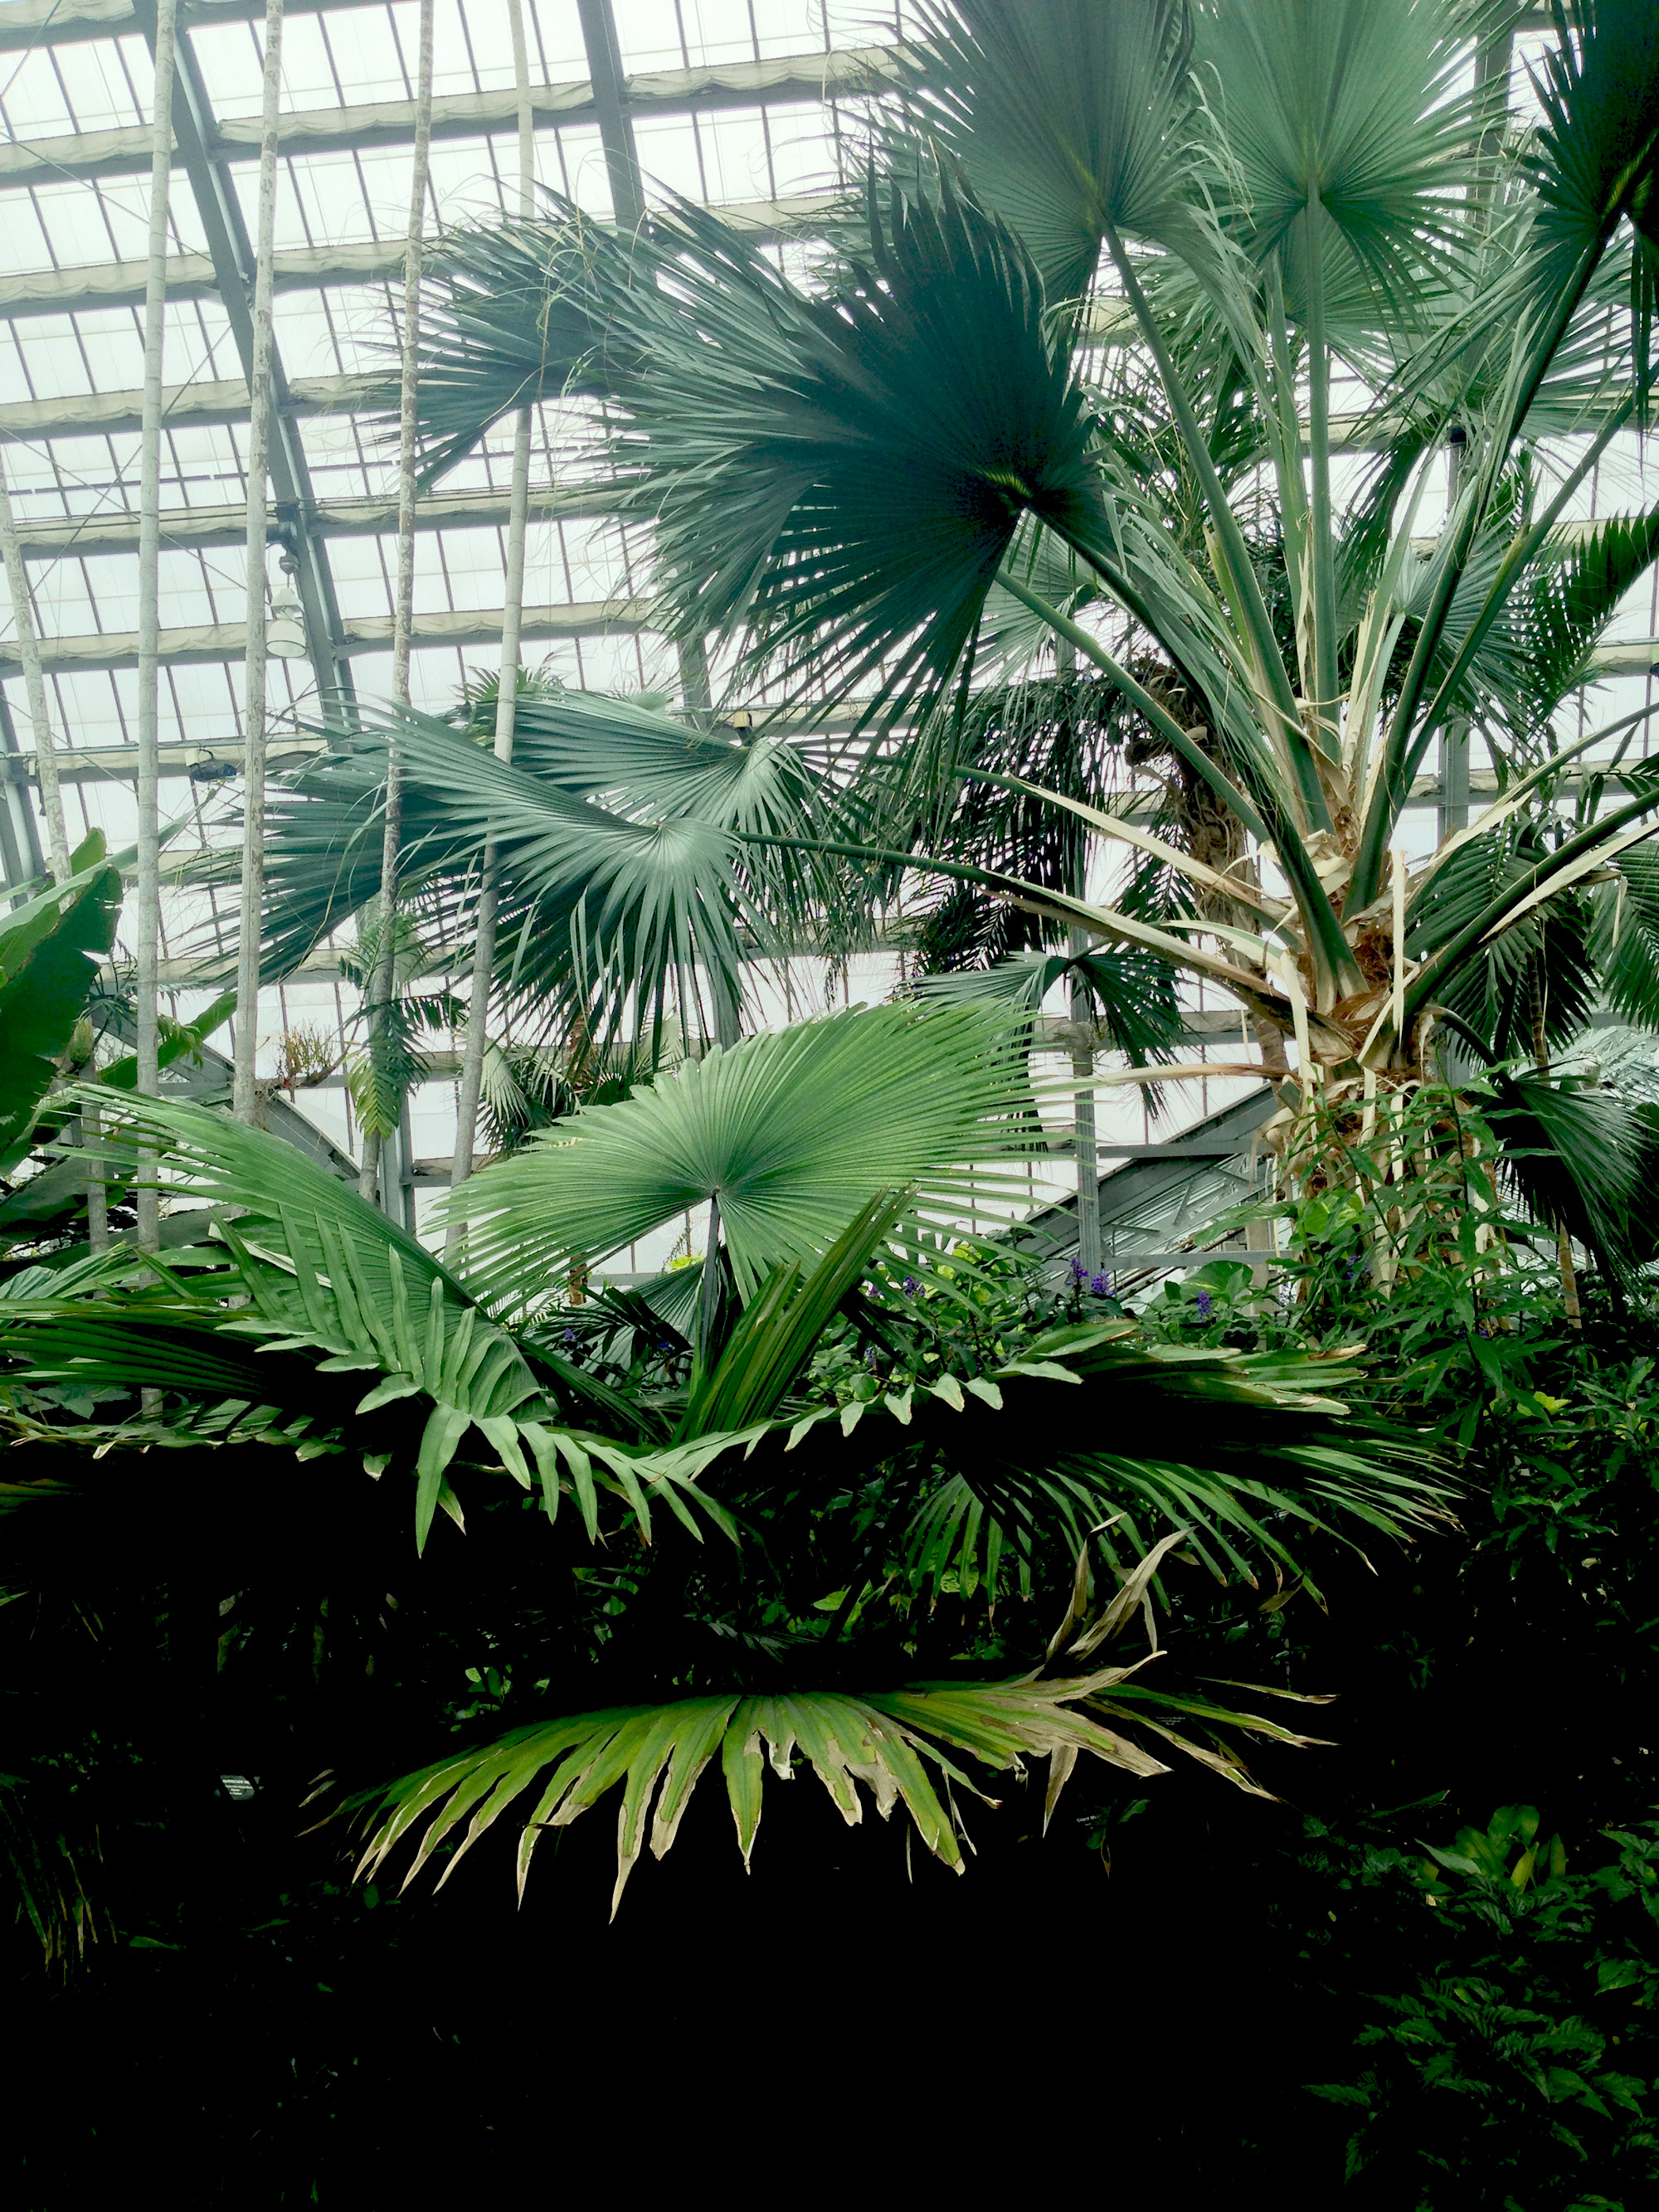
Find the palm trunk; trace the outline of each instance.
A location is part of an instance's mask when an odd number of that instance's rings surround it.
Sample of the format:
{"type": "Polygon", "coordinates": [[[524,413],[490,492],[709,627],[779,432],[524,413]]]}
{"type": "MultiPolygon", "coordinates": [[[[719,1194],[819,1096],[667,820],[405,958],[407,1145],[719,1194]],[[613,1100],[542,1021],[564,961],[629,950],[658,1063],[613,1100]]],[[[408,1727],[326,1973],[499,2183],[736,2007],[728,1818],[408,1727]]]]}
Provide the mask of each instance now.
{"type": "MultiPolygon", "coordinates": [[[[136,969],[137,1091],[154,1097],[159,1089],[159,592],[160,461],[169,188],[173,151],[172,122],[176,0],[157,0],[141,441],[141,492],[139,552],[137,827],[138,919],[136,969]]],[[[155,1156],[140,1152],[137,1161],[138,1245],[148,1252],[159,1249],[159,1193],[155,1187],[155,1156]]]]}
{"type": "Polygon", "coordinates": [[[49,865],[54,881],[63,882],[70,874],[70,859],[54,742],[49,716],[28,584],[2,460],[0,460],[0,561],[3,562],[11,597],[18,657],[23,674],[34,739],[36,775],[47,836],[49,865]]]}
{"type": "Polygon", "coordinates": [[[274,210],[278,135],[283,0],[267,0],[250,402],[246,519],[246,611],[245,788],[233,1091],[234,1115],[251,1127],[256,1121],[255,1083],[264,899],[267,690],[266,514],[271,379],[274,210]]]}
{"type": "MultiPolygon", "coordinates": [[[[416,98],[409,222],[405,244],[404,321],[400,368],[398,563],[394,618],[392,684],[395,699],[409,703],[412,615],[418,354],[425,205],[428,185],[434,73],[434,0],[422,0],[419,24],[416,98]]],[[[401,839],[402,769],[394,741],[388,756],[379,908],[381,935],[369,989],[370,1055],[378,1076],[386,1066],[389,1010],[395,993],[396,924],[401,839]]],[[[371,1200],[378,1197],[385,1141],[380,1130],[364,1127],[359,1193],[371,1200]]]]}
{"type": "Polygon", "coordinates": [[[82,1142],[88,1152],[87,1203],[88,1246],[94,1255],[106,1251],[110,1245],[108,1194],[98,1152],[102,1133],[101,1113],[96,1106],[88,1106],[82,1116],[82,1142]]]}
{"type": "MultiPolygon", "coordinates": [[[[1077,1173],[1078,1264],[1091,1279],[1101,1273],[1103,1261],[1095,1099],[1091,1087],[1077,1091],[1074,1105],[1074,1145],[1077,1173]]],[[[1086,988],[1074,975],[1071,986],[1069,1013],[1073,1034],[1071,1054],[1074,1079],[1087,1085],[1093,1077],[1092,1012],[1086,988]]],[[[1086,951],[1089,940],[1086,933],[1074,928],[1069,933],[1069,951],[1074,957],[1086,951]]]]}
{"type": "MultiPolygon", "coordinates": [[[[1563,1294],[1565,1315],[1570,1328],[1583,1330],[1582,1308],[1570,1233],[1565,1221],[1559,1217],[1556,1221],[1558,1264],[1563,1294]]],[[[1546,1028],[1546,989],[1541,959],[1535,954],[1532,961],[1532,1041],[1534,1065],[1540,1076],[1547,1076],[1550,1059],[1546,1028]]]]}
{"type": "MultiPolygon", "coordinates": [[[[450,1185],[452,1192],[462,1187],[472,1171],[495,946],[498,904],[498,862],[494,842],[487,842],[483,857],[473,963],[450,1185]]],[[[526,404],[516,414],[503,601],[502,635],[494,746],[496,759],[509,763],[513,754],[520,644],[532,420],[532,410],[526,404]]],[[[527,58],[520,0],[508,0],[517,97],[520,213],[528,220],[534,210],[534,148],[527,58]]],[[[465,1234],[459,1217],[452,1212],[446,1237],[446,1255],[452,1266],[459,1261],[465,1234]]]]}

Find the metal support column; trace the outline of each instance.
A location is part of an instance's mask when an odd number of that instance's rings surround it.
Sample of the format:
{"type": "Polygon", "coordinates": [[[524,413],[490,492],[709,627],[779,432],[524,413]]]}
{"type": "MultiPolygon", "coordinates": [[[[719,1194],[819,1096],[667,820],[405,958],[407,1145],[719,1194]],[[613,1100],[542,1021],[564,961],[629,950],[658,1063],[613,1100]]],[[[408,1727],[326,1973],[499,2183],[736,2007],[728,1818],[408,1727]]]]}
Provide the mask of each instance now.
{"type": "Polygon", "coordinates": [[[611,185],[615,220],[621,228],[637,229],[645,215],[644,194],[631,121],[628,111],[626,83],[611,0],[577,0],[588,63],[591,88],[611,185]]]}
{"type": "MultiPolygon", "coordinates": [[[[645,220],[645,198],[611,0],[577,0],[588,64],[591,88],[611,185],[615,220],[620,229],[635,231],[645,220]]],[[[678,648],[682,702],[690,716],[702,725],[709,720],[712,705],[708,665],[702,640],[680,641],[678,648]]]]}
{"type": "MultiPolygon", "coordinates": [[[[255,257],[228,166],[217,151],[216,120],[183,21],[177,35],[173,116],[175,145],[202,222],[218,289],[234,337],[246,380],[252,379],[255,257]]],[[[270,472],[278,532],[292,547],[308,651],[321,692],[350,700],[355,694],[338,610],[300,430],[280,357],[273,346],[270,377],[271,425],[270,472]]],[[[155,33],[155,0],[133,0],[135,17],[153,52],[155,33]]]]}
{"type": "MultiPolygon", "coordinates": [[[[0,893],[10,891],[45,875],[46,871],[34,809],[30,801],[28,786],[9,767],[0,787],[0,866],[5,877],[0,893]]],[[[0,750],[8,758],[20,755],[20,750],[9,704],[0,690],[0,750]]]]}

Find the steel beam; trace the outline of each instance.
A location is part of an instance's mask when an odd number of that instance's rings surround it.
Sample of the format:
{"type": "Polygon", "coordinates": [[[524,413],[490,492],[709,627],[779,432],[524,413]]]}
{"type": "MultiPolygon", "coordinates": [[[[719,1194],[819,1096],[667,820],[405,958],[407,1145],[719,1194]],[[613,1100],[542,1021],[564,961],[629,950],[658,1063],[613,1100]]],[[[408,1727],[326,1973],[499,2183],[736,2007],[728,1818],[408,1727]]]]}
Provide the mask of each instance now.
{"type": "MultiPolygon", "coordinates": [[[[854,96],[892,79],[896,65],[891,47],[872,47],[763,61],[640,73],[625,80],[629,107],[635,114],[671,114],[780,104],[808,104],[831,96],[854,96]]],[[[148,126],[138,125],[0,144],[0,188],[148,173],[150,164],[148,126]]],[[[412,143],[415,103],[396,100],[291,112],[283,118],[278,144],[284,157],[412,143]]],[[[481,138],[516,129],[517,96],[509,90],[437,96],[433,104],[433,137],[441,140],[481,138]]],[[[594,86],[586,80],[531,87],[531,106],[537,127],[594,124],[603,121],[594,86]]],[[[209,143],[212,158],[234,162],[258,159],[259,118],[225,118],[209,143]]],[[[152,12],[154,0],[137,0],[152,12]]]]}
{"type": "MultiPolygon", "coordinates": [[[[0,53],[25,52],[36,46],[58,46],[142,33],[131,0],[9,0],[0,17],[0,53]]],[[[264,15],[264,0],[190,0],[178,9],[180,28],[256,20],[264,15]]],[[[285,0],[289,15],[316,13],[380,3],[380,0],[285,0]]]]}
{"type": "Polygon", "coordinates": [[[590,74],[591,94],[606,161],[616,222],[627,230],[636,230],[645,217],[645,199],[629,110],[629,96],[610,0],[578,0],[578,9],[590,74]]]}
{"type": "MultiPolygon", "coordinates": [[[[173,112],[175,148],[190,184],[221,297],[242,363],[245,388],[252,382],[254,360],[252,307],[256,258],[228,171],[214,153],[215,120],[205,85],[185,29],[177,37],[173,112]]],[[[352,693],[350,672],[342,641],[338,610],[325,548],[315,530],[309,469],[278,349],[273,343],[270,358],[270,480],[282,541],[296,566],[296,582],[309,652],[319,687],[325,695],[352,693]]],[[[134,0],[134,15],[152,48],[155,33],[155,0],[134,0]]]]}
{"type": "MultiPolygon", "coordinates": [[[[102,435],[137,431],[142,420],[142,392],[137,388],[42,400],[0,404],[0,440],[28,441],[47,436],[102,435]]],[[[396,404],[397,380],[358,374],[293,380],[283,386],[288,413],[297,417],[334,412],[385,410],[396,404]]],[[[228,423],[246,420],[250,408],[244,380],[208,380],[163,388],[163,428],[228,423]]],[[[276,445],[273,441],[272,483],[276,489],[276,445]]],[[[234,301],[227,296],[226,307],[235,321],[234,301]]]]}
{"type": "MultiPolygon", "coordinates": [[[[138,517],[118,510],[77,516],[19,520],[19,539],[26,556],[37,561],[132,551],[137,547],[138,517]]],[[[246,514],[241,501],[191,508],[163,509],[161,520],[161,544],[173,548],[229,546],[245,542],[246,514]]],[[[416,531],[507,526],[509,495],[482,490],[429,495],[416,507],[416,531]]],[[[397,502],[387,497],[317,501],[314,510],[317,528],[326,539],[392,534],[397,527],[397,502]]],[[[615,515],[617,498],[611,488],[591,484],[574,490],[532,489],[528,513],[534,522],[615,515]]],[[[279,520],[274,507],[268,517],[273,534],[279,520]]]]}
{"type": "MultiPolygon", "coordinates": [[[[0,440],[27,441],[53,435],[105,434],[135,430],[140,422],[142,393],[136,389],[0,404],[0,440]]],[[[397,403],[397,379],[371,374],[345,374],[290,380],[285,387],[291,412],[301,417],[341,412],[391,412],[397,403]]],[[[167,388],[163,393],[167,427],[224,423],[245,420],[249,408],[245,384],[236,380],[204,380],[167,388]]],[[[1332,414],[1332,450],[1358,451],[1374,450],[1382,442],[1370,434],[1370,416],[1359,413],[1332,414]]]]}
{"type": "Polygon", "coordinates": [[[35,809],[27,796],[27,784],[35,780],[20,773],[27,758],[20,750],[9,706],[0,694],[0,765],[5,769],[5,786],[0,793],[0,866],[4,872],[0,890],[10,890],[45,875],[46,869],[35,809]]]}
{"type": "MultiPolygon", "coordinates": [[[[33,271],[0,277],[0,316],[14,319],[139,306],[144,296],[144,263],[131,260],[33,271]]],[[[283,250],[274,256],[274,289],[281,294],[327,288],[401,282],[404,250],[402,241],[368,240],[335,246],[283,250]]],[[[814,193],[782,199],[715,204],[714,211],[734,229],[762,243],[814,234],[841,195],[814,193]]],[[[199,253],[171,256],[167,265],[168,300],[200,298],[217,293],[217,276],[210,257],[199,253]]]]}
{"type": "MultiPolygon", "coordinates": [[[[649,605],[642,599],[616,599],[526,608],[521,632],[526,639],[567,639],[607,634],[629,635],[647,627],[649,605]]],[[[134,631],[41,638],[41,667],[49,672],[130,668],[137,665],[137,634],[134,631]]],[[[246,649],[245,623],[236,622],[164,629],[161,635],[160,659],[166,665],[210,664],[240,659],[246,649]]],[[[471,647],[501,641],[501,611],[462,611],[416,616],[411,641],[416,648],[425,646],[471,647]]],[[[393,620],[390,616],[353,618],[343,623],[337,651],[342,659],[391,650],[393,620]]],[[[0,678],[18,673],[13,641],[0,639],[0,678]]]]}

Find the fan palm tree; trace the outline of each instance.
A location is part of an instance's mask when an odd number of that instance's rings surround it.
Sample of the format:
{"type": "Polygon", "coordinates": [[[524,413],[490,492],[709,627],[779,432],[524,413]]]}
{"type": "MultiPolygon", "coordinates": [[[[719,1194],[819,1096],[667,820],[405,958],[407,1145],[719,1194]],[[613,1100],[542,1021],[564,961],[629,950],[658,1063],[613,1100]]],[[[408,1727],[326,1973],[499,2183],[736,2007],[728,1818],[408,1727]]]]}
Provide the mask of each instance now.
{"type": "Polygon", "coordinates": [[[351,1189],[275,1139],[191,1104],[135,1099],[117,1140],[158,1154],[168,1193],[202,1209],[202,1238],[172,1259],[116,1253],[53,1279],[15,1278],[0,1308],[9,1426],[48,1480],[9,1492],[13,1522],[107,1480],[89,1445],[219,1453],[278,1501],[299,1476],[313,1497],[346,1496],[368,1475],[411,1497],[416,1550],[429,1548],[435,1523],[539,1504],[545,1521],[525,1561],[540,1591],[565,1571],[574,1631],[605,1598],[595,1685],[620,1695],[457,1754],[374,1796],[371,1863],[419,1825],[422,1851],[470,1840],[515,1805],[526,1843],[623,1786],[619,1884],[637,1853],[659,1781],[653,1848],[665,1850],[696,1776],[719,1750],[746,1855],[760,1812],[761,1746],[783,1771],[796,1746],[852,1820],[862,1779],[884,1813],[900,1802],[930,1849],[961,1863],[949,1790],[968,1784],[961,1757],[993,1769],[1047,1755],[1051,1800],[1081,1753],[1146,1774],[1164,1742],[1234,1771],[1207,1736],[1285,1731],[1194,1684],[1158,1686],[1097,1656],[1147,1609],[1161,1565],[1176,1551],[1221,1576],[1308,1575],[1325,1540],[1409,1535],[1443,1510],[1432,1467],[1410,1445],[1345,1417],[1328,1358],[1161,1350],[1122,1318],[1075,1322],[1009,1309],[983,1330],[984,1268],[936,1233],[1027,1141],[1030,1097],[1021,1029],[1000,1014],[901,1006],[847,1012],[713,1052],[617,1104],[581,1109],[465,1186],[465,1267],[453,1272],[351,1189]],[[1021,1589],[1073,1596],[1060,1629],[1024,1673],[891,1688],[962,1648],[927,1626],[940,1598],[1021,1589]],[[653,1289],[566,1304],[568,1279],[703,1202],[718,1251],[685,1311],[653,1289]],[[158,1396],[120,1424],[67,1418],[64,1406],[143,1387],[158,1396]],[[698,1620],[718,1631],[707,1650],[686,1640],[698,1620]],[[1092,1531],[1103,1595],[1090,1599],[1092,1531]]]}
{"type": "Polygon", "coordinates": [[[1593,680],[1595,642],[1659,548],[1659,511],[1579,525],[1572,504],[1621,431],[1645,420],[1659,240],[1659,35],[1647,0],[1565,0],[1532,80],[1537,123],[1504,131],[1512,7],[1480,0],[926,0],[901,106],[879,125],[868,189],[814,283],[797,282],[710,211],[680,201],[624,241],[556,204],[544,222],[456,234],[428,318],[422,425],[435,475],[530,393],[602,394],[589,460],[611,468],[627,507],[654,523],[664,620],[684,635],[741,635],[745,682],[780,674],[820,705],[854,701],[873,732],[866,782],[887,805],[880,863],[922,865],[1231,993],[1276,1054],[1295,1039],[1302,1094],[1416,1080],[1440,1006],[1501,1003],[1521,946],[1568,909],[1604,915],[1626,898],[1626,859],[1654,829],[1659,775],[1631,759],[1563,814],[1601,730],[1561,745],[1555,712],[1593,680]],[[1232,834],[1208,857],[1115,811],[1005,773],[1001,781],[1168,869],[1186,910],[1158,918],[958,857],[913,826],[948,823],[975,767],[958,711],[986,644],[1006,650],[1013,611],[1100,673],[1232,834]],[[1489,744],[1501,797],[1407,877],[1389,854],[1430,748],[1474,728],[1489,744]],[[1358,426],[1335,411],[1341,378],[1370,396],[1358,426]]]}

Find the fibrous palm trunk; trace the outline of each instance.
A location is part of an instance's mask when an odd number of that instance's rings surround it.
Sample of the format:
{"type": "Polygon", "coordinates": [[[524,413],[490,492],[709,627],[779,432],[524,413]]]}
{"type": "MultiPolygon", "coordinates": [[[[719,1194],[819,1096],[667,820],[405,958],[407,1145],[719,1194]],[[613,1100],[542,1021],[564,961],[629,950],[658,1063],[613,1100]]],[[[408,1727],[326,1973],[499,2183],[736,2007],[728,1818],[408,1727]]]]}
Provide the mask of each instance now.
{"type": "MultiPolygon", "coordinates": [[[[398,560],[393,636],[393,694],[398,702],[409,703],[412,618],[418,356],[425,208],[428,175],[434,70],[434,0],[422,0],[419,24],[416,97],[409,224],[405,243],[404,324],[400,368],[398,560]]],[[[401,842],[402,773],[395,741],[387,763],[379,908],[380,934],[369,990],[370,1052],[378,1106],[387,1087],[384,1079],[391,1009],[396,988],[396,925],[401,842]]],[[[385,1141],[380,1127],[364,1127],[359,1191],[371,1200],[379,1195],[385,1141]]]]}
{"type": "MultiPolygon", "coordinates": [[[[471,1172],[484,1060],[495,944],[498,895],[497,858],[493,842],[485,843],[476,927],[474,960],[452,1164],[451,1189],[459,1188],[471,1172]]],[[[504,588],[502,635],[494,745],[496,758],[509,762],[513,751],[520,641],[532,421],[532,410],[526,404],[516,413],[504,588]]],[[[508,0],[517,98],[520,214],[527,221],[534,212],[534,147],[526,40],[520,0],[508,0]]],[[[452,1218],[446,1243],[450,1256],[458,1255],[464,1232],[458,1218],[452,1218]]]]}
{"type": "MultiPolygon", "coordinates": [[[[138,915],[136,970],[137,1088],[152,1097],[159,1089],[159,965],[160,917],[158,787],[159,781],[159,548],[160,471],[169,190],[173,151],[172,125],[176,0],[157,0],[142,418],[139,559],[137,825],[138,915]]],[[[154,1156],[141,1152],[137,1163],[137,1219],[139,1247],[152,1251],[159,1248],[159,1201],[154,1156]]]]}
{"type": "Polygon", "coordinates": [[[274,229],[283,0],[267,0],[256,258],[246,511],[246,623],[244,799],[233,1102],[235,1116],[252,1127],[256,1118],[255,1082],[264,887],[266,743],[267,627],[266,623],[266,506],[271,383],[274,229]]]}

